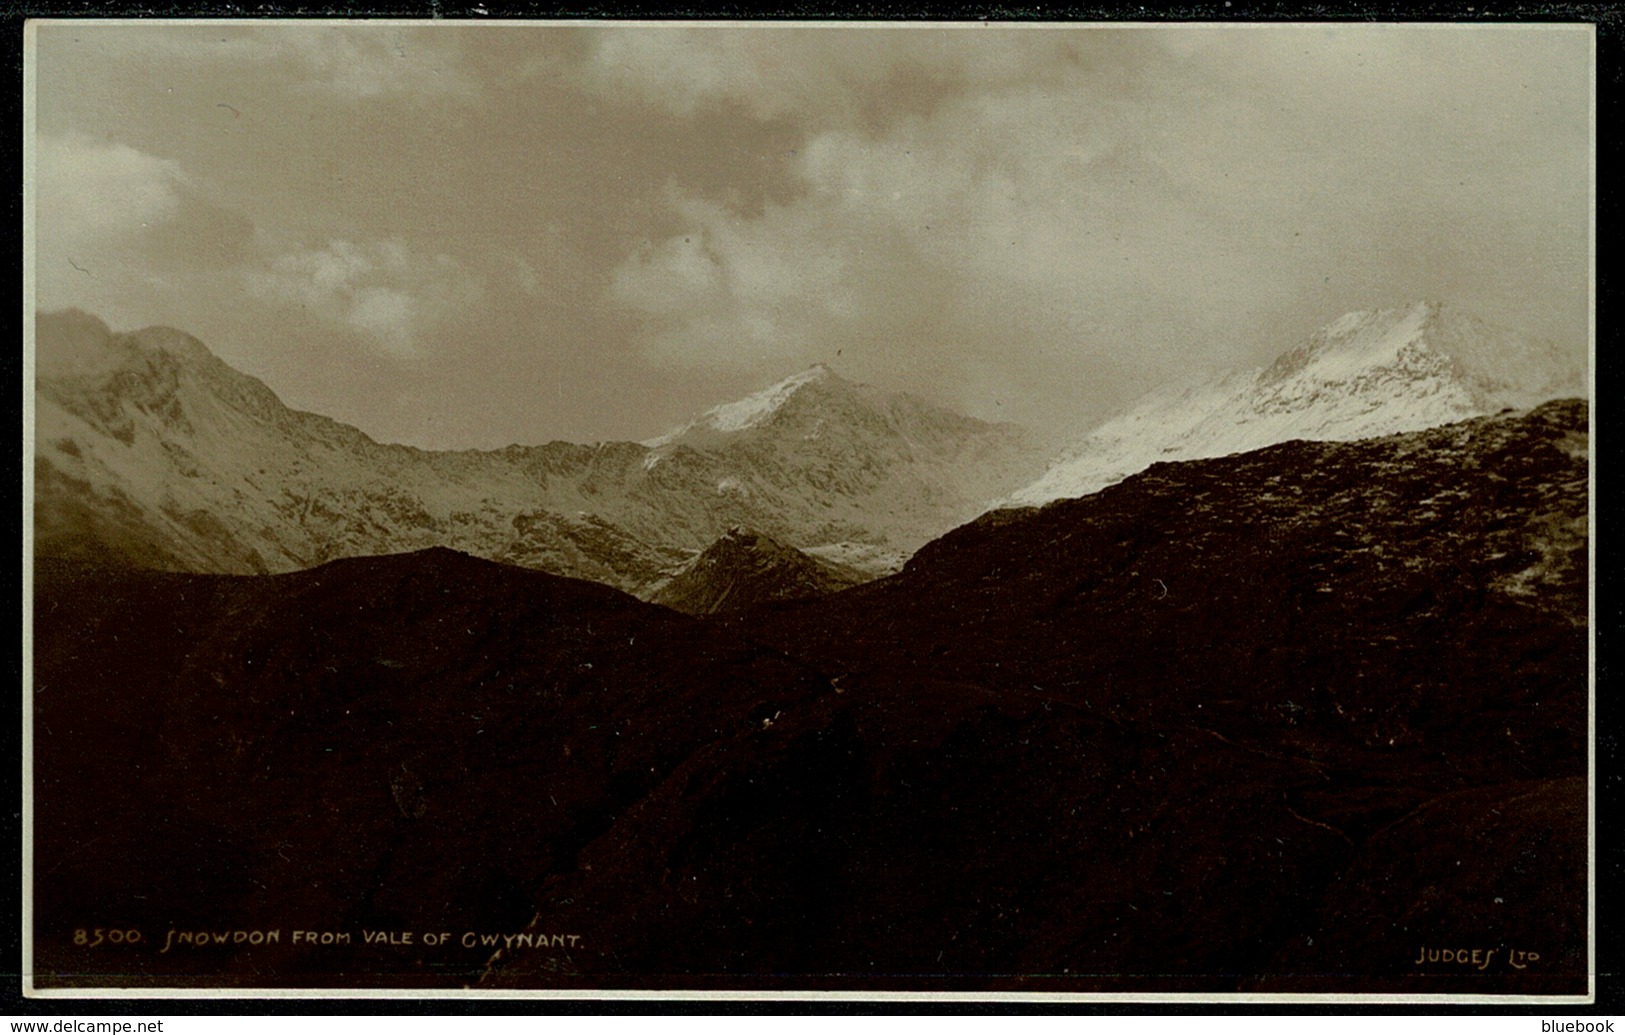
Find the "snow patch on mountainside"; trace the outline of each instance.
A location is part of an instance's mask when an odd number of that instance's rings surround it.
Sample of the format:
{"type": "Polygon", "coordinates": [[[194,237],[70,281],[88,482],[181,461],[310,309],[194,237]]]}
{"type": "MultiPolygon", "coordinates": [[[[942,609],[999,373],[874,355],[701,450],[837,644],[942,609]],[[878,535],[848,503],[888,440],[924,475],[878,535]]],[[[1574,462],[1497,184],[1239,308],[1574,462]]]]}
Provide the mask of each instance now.
{"type": "Polygon", "coordinates": [[[690,431],[703,430],[725,433],[737,432],[758,426],[770,418],[802,387],[830,376],[830,371],[821,363],[741,399],[713,407],[691,421],[656,438],[644,441],[643,445],[656,449],[671,443],[690,431]]]}

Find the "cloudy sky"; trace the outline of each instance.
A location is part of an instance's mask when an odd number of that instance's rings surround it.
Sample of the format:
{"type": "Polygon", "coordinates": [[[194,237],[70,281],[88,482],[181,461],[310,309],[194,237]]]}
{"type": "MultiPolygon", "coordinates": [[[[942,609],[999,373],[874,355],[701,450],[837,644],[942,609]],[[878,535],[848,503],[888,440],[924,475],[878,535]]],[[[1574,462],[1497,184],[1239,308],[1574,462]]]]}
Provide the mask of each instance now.
{"type": "Polygon", "coordinates": [[[34,167],[37,306],[86,308],[120,330],[161,323],[186,329],[296,406],[347,420],[380,439],[436,447],[648,438],[690,414],[822,361],[853,379],[913,391],[970,413],[1070,433],[1163,381],[1270,359],[1340,313],[1434,298],[1584,353],[1588,336],[1593,64],[1590,29],[1519,26],[878,27],[121,24],[79,22],[36,25],[34,167]]]}

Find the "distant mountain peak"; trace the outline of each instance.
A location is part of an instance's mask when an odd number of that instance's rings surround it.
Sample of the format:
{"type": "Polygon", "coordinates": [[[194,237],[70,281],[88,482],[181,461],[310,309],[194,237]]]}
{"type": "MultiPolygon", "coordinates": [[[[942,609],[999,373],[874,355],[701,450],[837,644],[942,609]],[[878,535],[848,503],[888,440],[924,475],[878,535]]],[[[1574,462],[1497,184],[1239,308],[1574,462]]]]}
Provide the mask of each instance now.
{"type": "Polygon", "coordinates": [[[1565,394],[1582,394],[1584,381],[1576,364],[1555,344],[1494,327],[1458,308],[1435,301],[1418,301],[1402,307],[1349,312],[1316,332],[1307,342],[1281,356],[1257,377],[1259,386],[1276,386],[1295,379],[1314,386],[1363,387],[1386,380],[1391,395],[1408,383],[1431,381],[1470,395],[1473,412],[1488,413],[1508,405],[1522,409],[1565,394]]]}
{"type": "Polygon", "coordinates": [[[712,407],[690,421],[654,439],[646,440],[643,444],[652,448],[667,445],[684,435],[693,431],[729,433],[747,430],[765,423],[787,402],[803,388],[815,384],[828,386],[851,384],[822,362],[815,364],[774,384],[736,400],[712,407]]]}
{"type": "Polygon", "coordinates": [[[1585,377],[1574,358],[1559,345],[1492,326],[1455,307],[1430,299],[1391,308],[1359,310],[1339,316],[1260,370],[1234,372],[1181,390],[1162,388],[1101,425],[1053,463],[1042,479],[1010,496],[1010,502],[1028,504],[1095,492],[1158,461],[1208,458],[1247,451],[1294,439],[1341,441],[1419,430],[1511,408],[1526,409],[1551,399],[1586,394],[1585,377]]]}
{"type": "Polygon", "coordinates": [[[1261,373],[1260,382],[1276,383],[1311,372],[1318,377],[1332,379],[1347,376],[1361,368],[1394,362],[1403,349],[1414,344],[1425,336],[1430,323],[1438,317],[1441,307],[1432,302],[1418,302],[1404,307],[1352,311],[1332,321],[1318,330],[1304,343],[1280,356],[1261,373]]]}
{"type": "Polygon", "coordinates": [[[89,333],[98,334],[103,337],[111,337],[112,331],[100,317],[76,307],[70,307],[64,309],[40,312],[35,316],[38,322],[50,324],[54,327],[73,327],[89,333]]]}
{"type": "Polygon", "coordinates": [[[37,370],[42,376],[104,375],[161,353],[185,363],[208,363],[218,361],[210,349],[192,335],[168,326],[153,326],[129,333],[116,333],[99,317],[79,309],[68,309],[36,314],[36,350],[37,370]]]}

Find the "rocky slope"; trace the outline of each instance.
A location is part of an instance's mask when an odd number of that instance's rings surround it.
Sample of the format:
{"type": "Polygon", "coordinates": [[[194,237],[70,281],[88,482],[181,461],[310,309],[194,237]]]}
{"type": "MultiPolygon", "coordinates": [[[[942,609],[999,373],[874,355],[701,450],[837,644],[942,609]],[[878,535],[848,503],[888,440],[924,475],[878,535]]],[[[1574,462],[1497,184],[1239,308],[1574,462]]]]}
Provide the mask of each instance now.
{"type": "MultiPolygon", "coordinates": [[[[820,600],[767,606],[730,622],[735,631],[826,673],[834,692],[781,715],[755,745],[698,756],[585,852],[595,876],[559,875],[543,889],[540,924],[608,923],[618,931],[614,953],[583,967],[615,974],[800,974],[893,974],[891,986],[1042,988],[1440,992],[1583,990],[1585,983],[1585,788],[1587,717],[1587,418],[1584,404],[1567,402],[1418,433],[1345,444],[1293,443],[1221,460],[1159,465],[1091,497],[986,517],[922,549],[901,575],[820,600]],[[1414,964],[1419,948],[1463,940],[1502,950],[1495,970],[1414,964]],[[1544,965],[1519,971],[1505,963],[1509,949],[1536,951],[1544,965]]],[[[515,954],[489,980],[520,985],[535,979],[534,961],[515,954]]]]}
{"type": "Polygon", "coordinates": [[[600,587],[441,552],[349,560],[290,575],[233,577],[42,566],[35,605],[36,847],[36,962],[42,981],[516,987],[660,987],[1569,993],[1586,990],[1588,414],[1583,403],[1568,403],[1357,443],[1291,443],[1224,459],[1162,464],[1087,498],[991,514],[928,545],[898,575],[814,600],[775,602],[701,622],[600,587]],[[88,922],[137,926],[148,935],[214,925],[355,931],[352,946],[94,951],[73,945],[71,930],[88,922]],[[1500,965],[1482,970],[1415,960],[1426,947],[1496,947],[1500,965]],[[361,945],[361,930],[452,931],[450,947],[361,945]],[[528,933],[529,941],[460,946],[468,932],[528,933]],[[1506,966],[1511,950],[1537,953],[1538,966],[1506,966]]]}
{"type": "Polygon", "coordinates": [[[1028,505],[1091,493],[1160,461],[1224,456],[1291,440],[1344,441],[1432,427],[1510,408],[1524,409],[1550,399],[1585,395],[1584,373],[1554,343],[1531,340],[1491,326],[1450,307],[1422,301],[1406,308],[1348,313],[1264,369],[1228,374],[1199,384],[1161,388],[1094,430],[1053,464],[1039,480],[1011,495],[1009,503],[1028,505]]]}
{"type": "Polygon", "coordinates": [[[963,418],[906,396],[882,394],[816,368],[742,403],[749,416],[729,421],[726,406],[654,444],[618,443],[515,446],[493,451],[434,452],[377,443],[349,425],[286,408],[265,385],[228,367],[192,337],[163,327],[117,335],[85,313],[42,314],[37,321],[35,548],[43,555],[127,560],[171,570],[240,573],[289,571],[337,558],[446,546],[505,562],[602,581],[633,592],[653,585],[735,524],[758,528],[797,547],[823,549],[885,574],[926,540],[980,512],[980,503],[1019,484],[1042,467],[1020,431],[963,418]]]}
{"type": "Polygon", "coordinates": [[[763,603],[825,595],[868,581],[866,573],[814,558],[776,540],[747,529],[735,528],[725,534],[649,596],[650,601],[695,615],[744,610],[763,603]]]}

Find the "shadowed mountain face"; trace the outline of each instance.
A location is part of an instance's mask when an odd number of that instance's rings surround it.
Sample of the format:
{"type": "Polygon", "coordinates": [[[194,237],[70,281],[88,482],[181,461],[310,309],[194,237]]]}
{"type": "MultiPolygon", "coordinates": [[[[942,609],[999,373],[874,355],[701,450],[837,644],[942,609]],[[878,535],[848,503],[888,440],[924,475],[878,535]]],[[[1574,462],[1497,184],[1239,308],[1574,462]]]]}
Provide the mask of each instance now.
{"type": "Polygon", "coordinates": [[[338,558],[447,546],[498,561],[599,581],[633,592],[649,589],[735,524],[757,528],[798,547],[821,547],[851,556],[883,575],[926,540],[981,512],[984,503],[1033,477],[1042,466],[1020,430],[961,417],[904,395],[882,394],[817,367],[755,397],[713,411],[655,444],[617,443],[514,446],[502,450],[436,452],[376,443],[351,426],[286,408],[266,386],[219,361],[199,341],[163,327],[118,335],[82,312],[39,316],[35,542],[42,555],[125,561],[171,570],[230,573],[281,573],[338,558]]]}
{"type": "Polygon", "coordinates": [[[689,614],[702,615],[725,611],[738,612],[760,604],[825,595],[869,581],[862,572],[811,557],[771,538],[743,528],[731,529],[650,596],[651,601],[689,614]]]}
{"type": "Polygon", "coordinates": [[[439,552],[341,562],[294,575],[242,578],[41,568],[35,614],[38,849],[37,965],[44,975],[135,973],[160,984],[223,973],[240,984],[463,984],[491,987],[772,987],[1583,993],[1586,984],[1587,410],[1569,401],[1412,434],[1348,443],[1291,443],[1224,459],[1160,465],[1091,497],[989,515],[928,545],[898,575],[813,601],[770,603],[702,623],[597,587],[439,552]],[[526,933],[529,940],[471,949],[271,946],[97,955],[68,937],[90,915],[141,927],[149,940],[186,925],[398,929],[526,933]],[[1495,966],[1461,966],[1428,950],[1496,949],[1495,966]]]}
{"type": "MultiPolygon", "coordinates": [[[[235,577],[43,567],[36,602],[36,859],[47,860],[37,888],[36,917],[53,970],[95,970],[108,959],[75,951],[66,935],[98,916],[161,940],[168,929],[283,928],[282,944],[255,950],[128,953],[111,961],[134,975],[231,973],[239,982],[297,983],[358,967],[415,970],[411,959],[335,950],[314,959],[289,942],[290,929],[520,930],[530,919],[538,881],[577,866],[577,854],[686,759],[706,745],[760,728],[762,720],[823,688],[807,669],[743,642],[716,637],[693,620],[599,585],[509,567],[438,549],[409,555],[339,561],[305,572],[269,577],[235,577]]],[[[485,955],[459,951],[427,960],[427,969],[456,983],[476,977],[485,955]]]]}

